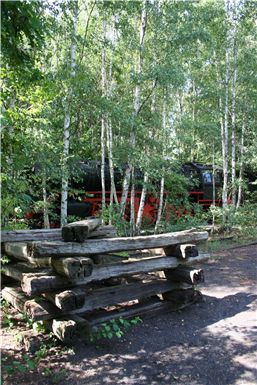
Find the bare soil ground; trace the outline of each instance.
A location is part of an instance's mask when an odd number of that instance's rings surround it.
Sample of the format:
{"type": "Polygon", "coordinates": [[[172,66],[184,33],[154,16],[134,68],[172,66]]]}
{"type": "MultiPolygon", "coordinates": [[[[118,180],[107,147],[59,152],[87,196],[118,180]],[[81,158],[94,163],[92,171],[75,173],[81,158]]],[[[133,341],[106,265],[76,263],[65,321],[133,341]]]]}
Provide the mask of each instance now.
{"type": "Polygon", "coordinates": [[[199,287],[204,296],[202,302],[186,308],[182,311],[159,314],[150,319],[144,319],[143,323],[133,328],[120,340],[116,339],[95,344],[86,344],[81,341],[75,341],[72,350],[54,346],[40,362],[37,368],[22,373],[18,370],[9,375],[5,375],[5,366],[16,360],[24,361],[24,352],[15,339],[15,334],[19,333],[19,327],[12,329],[2,328],[2,351],[4,384],[11,385],[15,383],[45,385],[49,384],[74,385],[183,385],[257,385],[257,292],[256,288],[257,274],[256,266],[257,258],[257,244],[215,253],[215,258],[201,265],[205,274],[205,283],[199,287]]]}

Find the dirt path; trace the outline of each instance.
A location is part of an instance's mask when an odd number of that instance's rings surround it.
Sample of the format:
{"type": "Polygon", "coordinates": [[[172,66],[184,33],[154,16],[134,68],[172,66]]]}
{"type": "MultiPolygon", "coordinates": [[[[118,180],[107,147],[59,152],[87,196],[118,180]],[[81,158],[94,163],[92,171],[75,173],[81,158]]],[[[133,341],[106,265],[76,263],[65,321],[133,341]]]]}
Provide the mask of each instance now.
{"type": "MultiPolygon", "coordinates": [[[[82,343],[77,343],[73,352],[68,351],[66,355],[63,354],[46,359],[45,363],[57,371],[65,367],[65,378],[59,381],[57,377],[45,378],[41,376],[36,377],[27,373],[25,383],[41,385],[59,383],[63,385],[169,385],[173,384],[182,385],[257,385],[257,317],[256,310],[257,300],[256,281],[257,244],[243,248],[239,248],[218,254],[220,257],[201,265],[204,270],[206,283],[201,286],[201,290],[204,295],[204,301],[177,313],[161,314],[151,319],[144,320],[143,324],[134,328],[121,340],[104,341],[99,346],[89,346],[82,343]]],[[[8,347],[3,346],[3,355],[8,347]]],[[[20,378],[19,383],[23,383],[20,378]]]]}

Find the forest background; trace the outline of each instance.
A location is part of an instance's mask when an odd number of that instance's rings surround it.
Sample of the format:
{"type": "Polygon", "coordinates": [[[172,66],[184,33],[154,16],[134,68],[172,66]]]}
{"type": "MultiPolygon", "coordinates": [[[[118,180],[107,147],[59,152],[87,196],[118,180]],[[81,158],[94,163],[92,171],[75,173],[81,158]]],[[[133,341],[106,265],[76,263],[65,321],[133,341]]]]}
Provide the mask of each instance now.
{"type": "Polygon", "coordinates": [[[2,36],[1,46],[2,150],[2,228],[25,228],[29,226],[25,214],[30,211],[43,212],[43,227],[49,227],[51,221],[59,221],[62,225],[73,219],[67,217],[67,199],[81,199],[84,192],[72,187],[71,180],[80,178],[78,162],[89,159],[98,161],[101,169],[102,195],[102,216],[107,222],[115,224],[131,234],[139,233],[144,224],[142,217],[145,195],[150,192],[160,198],[156,232],[199,223],[210,219],[221,220],[225,224],[256,228],[257,218],[256,193],[247,191],[249,175],[253,187],[257,172],[257,64],[257,3],[253,0],[209,0],[191,1],[155,0],[133,1],[5,1],[1,2],[2,36]],[[183,162],[196,161],[220,166],[223,170],[222,209],[213,206],[210,213],[171,219],[169,224],[164,219],[164,190],[168,190],[172,205],[188,207],[188,181],[177,172],[183,162]],[[114,169],[124,172],[122,200],[118,205],[114,181],[114,169]],[[111,189],[111,204],[106,208],[104,170],[106,160],[110,171],[111,189]],[[130,193],[132,206],[129,227],[125,229],[123,219],[126,197],[130,193]],[[140,206],[135,219],[133,212],[135,188],[142,190],[140,206]],[[137,170],[140,170],[141,179],[136,181],[137,170]],[[56,206],[60,206],[60,213],[56,219],[56,206]]]}

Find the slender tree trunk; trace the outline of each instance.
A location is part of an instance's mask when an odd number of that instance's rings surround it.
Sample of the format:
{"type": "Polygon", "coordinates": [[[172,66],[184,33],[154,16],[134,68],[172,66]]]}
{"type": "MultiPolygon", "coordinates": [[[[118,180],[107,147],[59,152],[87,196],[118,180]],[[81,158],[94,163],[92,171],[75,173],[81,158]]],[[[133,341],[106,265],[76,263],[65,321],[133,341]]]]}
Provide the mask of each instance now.
{"type": "MultiPolygon", "coordinates": [[[[103,111],[101,122],[101,176],[102,198],[102,210],[105,210],[106,202],[106,198],[105,177],[105,141],[106,137],[107,125],[106,113],[104,112],[103,111]]],[[[103,33],[102,37],[103,39],[102,54],[101,73],[101,77],[102,97],[105,98],[106,96],[107,81],[106,74],[106,51],[105,47],[106,33],[106,20],[103,20],[102,26],[103,28],[103,33]]]]}
{"type": "MultiPolygon", "coordinates": [[[[68,165],[68,161],[70,141],[70,133],[71,111],[71,101],[73,94],[72,84],[69,90],[68,95],[65,101],[64,131],[63,160],[62,181],[61,204],[61,226],[64,226],[67,222],[67,215],[68,193],[68,182],[69,178],[68,165]]],[[[70,54],[71,59],[70,76],[72,80],[75,77],[76,55],[77,44],[76,39],[77,30],[78,12],[78,3],[76,0],[74,3],[74,7],[73,22],[71,36],[71,47],[70,54]]]]}
{"type": "MultiPolygon", "coordinates": [[[[110,174],[111,188],[110,204],[112,208],[113,202],[113,198],[116,205],[118,205],[119,204],[116,191],[114,172],[113,151],[113,137],[112,122],[110,117],[108,120],[107,129],[108,133],[107,134],[108,139],[107,141],[108,145],[109,167],[110,174]]],[[[109,69],[109,78],[108,95],[108,99],[111,100],[112,96],[113,79],[112,72],[112,51],[111,54],[109,69]]],[[[115,30],[113,26],[112,31],[112,33],[115,38],[115,30]]]]}
{"type": "Polygon", "coordinates": [[[147,189],[148,177],[149,177],[147,172],[145,172],[144,175],[144,179],[143,186],[141,194],[140,203],[137,215],[136,226],[136,231],[138,235],[140,232],[142,222],[143,212],[145,204],[147,189]]]}
{"type": "Polygon", "coordinates": [[[109,165],[110,173],[111,187],[111,191],[112,199],[110,203],[113,202],[113,197],[114,199],[114,203],[118,205],[119,202],[118,201],[116,190],[114,174],[113,154],[113,138],[112,125],[111,120],[109,120],[108,125],[108,145],[109,165]]]}
{"type": "MultiPolygon", "coordinates": [[[[228,204],[228,117],[229,109],[228,111],[229,95],[229,77],[230,55],[230,47],[229,30],[227,36],[227,44],[225,56],[225,90],[224,113],[224,123],[222,131],[222,144],[223,166],[223,193],[222,191],[223,208],[226,209],[228,204]]],[[[227,19],[229,16],[229,0],[226,0],[226,5],[227,19]]],[[[227,222],[226,221],[226,215],[224,211],[223,219],[223,223],[227,222]]]]}
{"type": "Polygon", "coordinates": [[[164,190],[165,180],[163,176],[161,179],[160,189],[159,204],[159,205],[158,209],[156,222],[154,231],[155,235],[158,231],[158,230],[160,223],[163,210],[164,204],[164,190]]]}
{"type": "MultiPolygon", "coordinates": [[[[138,76],[141,75],[143,66],[143,60],[144,40],[147,21],[146,2],[143,5],[141,16],[140,32],[139,49],[139,54],[137,68],[136,72],[138,76]]],[[[141,87],[139,83],[135,86],[134,103],[134,109],[133,124],[131,134],[131,146],[133,150],[136,145],[136,120],[138,116],[140,110],[141,92],[141,87]]],[[[131,211],[130,220],[132,235],[134,235],[135,231],[135,205],[134,207],[135,201],[135,180],[134,182],[135,169],[133,163],[131,169],[132,174],[131,183],[131,211]]]]}
{"type": "Polygon", "coordinates": [[[43,209],[44,229],[45,228],[50,228],[49,214],[48,209],[47,193],[46,186],[46,173],[44,169],[43,173],[42,182],[42,186],[43,204],[44,204],[43,209]]]}
{"type": "Polygon", "coordinates": [[[130,182],[131,176],[131,164],[127,165],[125,172],[125,175],[123,181],[122,194],[120,206],[121,208],[121,216],[124,217],[128,195],[130,182]]]}
{"type": "MultiPolygon", "coordinates": [[[[160,224],[162,214],[163,210],[164,200],[164,191],[165,181],[164,176],[162,176],[161,181],[160,187],[159,204],[154,232],[156,233],[158,232],[158,228],[160,224]]],[[[166,135],[167,117],[166,98],[165,94],[163,98],[162,118],[162,127],[164,140],[163,147],[163,156],[165,156],[166,139],[167,139],[166,135]]],[[[164,169],[163,172],[164,174],[164,169]]]]}
{"type": "MultiPolygon", "coordinates": [[[[237,71],[237,58],[236,35],[236,26],[234,21],[233,33],[232,37],[233,41],[233,67],[232,90],[232,101],[231,124],[232,128],[231,141],[231,149],[232,153],[231,155],[231,159],[232,165],[231,163],[232,171],[231,175],[232,179],[232,201],[234,208],[236,205],[236,93],[237,71]]],[[[233,13],[235,13],[235,3],[234,6],[233,13]]]]}
{"type": "Polygon", "coordinates": [[[136,167],[132,166],[131,171],[131,187],[130,206],[130,235],[133,236],[135,235],[135,168],[136,167]]]}
{"type": "Polygon", "coordinates": [[[242,187],[243,179],[244,161],[244,144],[245,128],[245,124],[243,120],[243,122],[241,136],[240,151],[240,155],[239,174],[239,184],[238,193],[236,209],[237,207],[237,210],[240,206],[242,199],[242,195],[243,185],[242,187]]]}

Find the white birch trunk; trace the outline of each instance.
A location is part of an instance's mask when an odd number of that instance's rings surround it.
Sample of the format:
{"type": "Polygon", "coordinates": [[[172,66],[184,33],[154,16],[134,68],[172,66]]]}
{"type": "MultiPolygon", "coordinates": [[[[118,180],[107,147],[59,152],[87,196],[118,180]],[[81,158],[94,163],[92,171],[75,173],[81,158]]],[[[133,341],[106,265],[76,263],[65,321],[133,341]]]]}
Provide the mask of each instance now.
{"type": "Polygon", "coordinates": [[[110,120],[109,119],[108,126],[108,145],[109,165],[110,174],[111,186],[111,194],[112,198],[110,202],[110,203],[113,202],[113,198],[115,203],[115,204],[119,204],[117,196],[115,182],[114,173],[113,154],[113,140],[112,125],[110,120]]]}
{"type": "MultiPolygon", "coordinates": [[[[107,131],[107,123],[106,114],[104,111],[101,121],[101,176],[102,198],[102,210],[105,210],[106,202],[105,176],[105,142],[107,131]]],[[[101,77],[102,97],[105,98],[106,96],[107,83],[106,70],[106,52],[105,48],[106,32],[106,20],[104,18],[102,25],[103,29],[102,40],[103,38],[102,54],[101,73],[101,77]]]]}
{"type": "MultiPolygon", "coordinates": [[[[144,40],[147,20],[146,3],[144,3],[141,15],[140,33],[139,48],[139,53],[136,74],[138,75],[142,74],[143,60],[144,40]]],[[[136,143],[136,131],[135,122],[140,110],[141,93],[141,89],[140,84],[137,84],[135,88],[134,101],[134,108],[133,125],[131,133],[131,146],[134,150],[136,143]]],[[[136,234],[135,233],[135,205],[134,207],[135,199],[135,194],[134,171],[134,164],[131,168],[132,172],[131,197],[131,211],[130,220],[132,235],[136,234]]]]}
{"type": "MultiPolygon", "coordinates": [[[[107,128],[108,132],[107,137],[108,135],[108,150],[109,162],[109,166],[111,185],[111,189],[110,204],[112,208],[113,202],[113,198],[116,205],[118,205],[119,204],[117,196],[115,183],[114,172],[113,151],[113,139],[112,122],[109,118],[107,128]]],[[[108,98],[111,99],[112,97],[113,80],[112,77],[112,51],[111,54],[109,69],[109,79],[108,94],[108,98]]],[[[112,28],[112,33],[115,38],[115,33],[114,26],[112,28]]]]}
{"type": "Polygon", "coordinates": [[[47,194],[46,185],[46,175],[45,170],[43,171],[42,186],[43,204],[44,204],[43,209],[44,229],[49,229],[50,227],[49,215],[48,208],[47,194]]]}
{"type": "MultiPolygon", "coordinates": [[[[227,44],[225,56],[225,91],[224,114],[224,123],[222,133],[222,145],[223,167],[223,190],[222,192],[223,208],[226,209],[228,204],[228,117],[229,109],[228,111],[229,95],[229,77],[230,55],[230,46],[229,31],[227,37],[227,44]]],[[[226,5],[227,19],[229,16],[229,10],[230,4],[229,0],[226,0],[226,5]]],[[[226,216],[224,212],[223,218],[223,222],[227,221],[226,220],[226,216]]]]}
{"type": "MultiPolygon", "coordinates": [[[[156,221],[155,228],[154,232],[156,233],[158,232],[158,228],[160,224],[162,214],[163,210],[164,202],[164,191],[165,181],[164,176],[162,176],[161,181],[160,187],[159,204],[156,221]]],[[[163,100],[162,119],[162,125],[164,141],[163,146],[163,155],[165,155],[166,139],[166,130],[167,118],[166,99],[166,98],[164,94],[163,100]]]]}
{"type": "Polygon", "coordinates": [[[133,236],[135,235],[135,170],[134,166],[132,166],[131,171],[131,188],[130,207],[130,235],[133,236]]]}
{"type": "MultiPolygon", "coordinates": [[[[232,91],[232,101],[231,124],[232,128],[231,139],[231,166],[232,170],[231,174],[232,180],[232,203],[235,208],[236,204],[236,150],[236,93],[237,71],[237,60],[236,37],[236,26],[234,21],[233,33],[232,37],[233,41],[233,68],[232,91]]],[[[234,3],[234,8],[233,13],[235,13],[235,5],[234,3]]]]}
{"type": "Polygon", "coordinates": [[[148,180],[149,177],[147,172],[145,172],[144,175],[144,179],[143,186],[141,194],[140,203],[137,215],[136,226],[136,233],[140,235],[140,231],[142,222],[143,212],[145,204],[147,190],[147,186],[148,180]]]}
{"type": "MultiPolygon", "coordinates": [[[[61,226],[67,225],[67,214],[68,192],[68,181],[69,177],[68,168],[68,161],[70,141],[70,132],[71,110],[71,101],[73,94],[72,85],[68,92],[67,98],[65,102],[64,132],[63,157],[62,185],[61,200],[61,226]]],[[[70,54],[71,60],[70,75],[71,79],[75,77],[76,57],[77,42],[76,41],[77,28],[78,14],[78,3],[76,0],[74,7],[73,22],[71,36],[71,47],[70,54]]]]}
{"type": "Polygon", "coordinates": [[[240,206],[242,199],[242,195],[243,185],[242,187],[243,179],[244,160],[244,143],[245,127],[245,123],[243,122],[241,136],[240,151],[240,155],[239,174],[239,185],[238,192],[237,203],[236,208],[238,209],[240,206]]]}
{"type": "Polygon", "coordinates": [[[125,175],[123,180],[122,195],[121,199],[120,208],[121,216],[124,217],[128,195],[129,188],[131,175],[131,165],[128,165],[126,168],[125,175]]]}
{"type": "Polygon", "coordinates": [[[159,204],[159,205],[158,209],[156,222],[154,231],[155,235],[158,231],[158,230],[160,223],[163,210],[164,204],[164,190],[165,180],[163,176],[161,179],[160,189],[159,204]]]}

